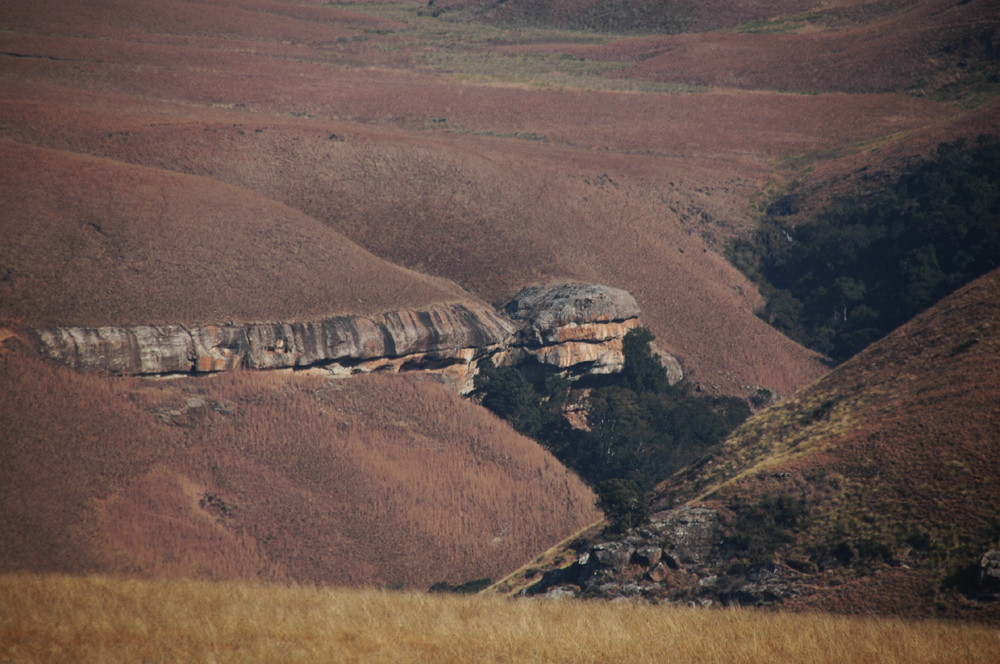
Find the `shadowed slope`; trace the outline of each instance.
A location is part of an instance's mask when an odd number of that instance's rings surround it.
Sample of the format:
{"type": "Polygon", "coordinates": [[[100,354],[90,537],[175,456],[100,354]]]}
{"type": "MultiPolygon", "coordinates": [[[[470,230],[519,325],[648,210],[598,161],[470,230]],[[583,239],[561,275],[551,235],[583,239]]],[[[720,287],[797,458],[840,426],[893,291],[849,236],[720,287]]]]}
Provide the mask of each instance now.
{"type": "Polygon", "coordinates": [[[469,298],[453,284],[405,270],[375,257],[334,231],[299,212],[254,194],[215,181],[0,140],[0,197],[6,202],[0,225],[4,239],[0,257],[5,273],[0,283],[0,316],[29,325],[110,325],[241,320],[297,320],[343,313],[367,314],[469,298]]]}
{"type": "Polygon", "coordinates": [[[0,569],[74,573],[102,572],[144,576],[297,582],[309,584],[402,584],[420,590],[443,578],[453,583],[505,573],[531,551],[539,551],[598,517],[590,491],[552,457],[484,410],[431,381],[370,375],[342,382],[296,375],[240,373],[210,378],[151,381],[80,374],[43,363],[15,339],[8,339],[0,356],[0,425],[5,437],[4,463],[0,466],[0,569]]]}

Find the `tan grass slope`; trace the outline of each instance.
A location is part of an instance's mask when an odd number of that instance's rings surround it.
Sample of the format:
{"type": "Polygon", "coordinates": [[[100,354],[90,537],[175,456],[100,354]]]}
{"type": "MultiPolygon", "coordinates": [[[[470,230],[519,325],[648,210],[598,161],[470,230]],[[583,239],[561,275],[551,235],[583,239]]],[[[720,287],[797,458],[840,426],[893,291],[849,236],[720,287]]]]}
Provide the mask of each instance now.
{"type": "Polygon", "coordinates": [[[596,518],[593,494],[556,460],[489,413],[434,382],[396,376],[366,376],[341,382],[290,374],[236,372],[225,376],[154,381],[83,374],[45,364],[15,338],[7,339],[0,355],[0,426],[4,441],[4,461],[0,469],[0,570],[75,573],[103,572],[123,575],[335,585],[399,585],[422,591],[441,579],[456,584],[475,578],[498,576],[596,518]]]}

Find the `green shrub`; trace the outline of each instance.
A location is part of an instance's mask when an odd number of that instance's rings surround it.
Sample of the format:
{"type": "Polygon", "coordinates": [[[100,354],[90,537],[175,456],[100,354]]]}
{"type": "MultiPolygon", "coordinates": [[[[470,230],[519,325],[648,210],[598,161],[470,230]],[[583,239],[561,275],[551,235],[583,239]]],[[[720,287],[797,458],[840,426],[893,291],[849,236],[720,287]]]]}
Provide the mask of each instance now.
{"type": "Polygon", "coordinates": [[[603,511],[609,522],[609,530],[620,533],[648,522],[649,518],[649,504],[646,496],[633,480],[612,479],[604,481],[597,485],[596,492],[598,496],[597,507],[603,511]]]}

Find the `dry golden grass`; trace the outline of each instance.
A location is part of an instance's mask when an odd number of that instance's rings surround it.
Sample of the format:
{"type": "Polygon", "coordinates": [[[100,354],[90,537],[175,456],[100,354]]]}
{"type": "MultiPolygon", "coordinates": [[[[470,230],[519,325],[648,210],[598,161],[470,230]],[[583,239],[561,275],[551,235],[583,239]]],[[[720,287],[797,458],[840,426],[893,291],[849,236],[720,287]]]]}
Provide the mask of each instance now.
{"type": "Polygon", "coordinates": [[[450,597],[369,590],[328,590],[188,582],[121,580],[98,577],[63,577],[15,575],[0,578],[0,658],[14,662],[135,662],[139,661],[280,662],[431,662],[435,664],[490,662],[621,662],[761,664],[849,663],[854,664],[990,663],[1000,661],[1000,632],[987,627],[942,623],[767,613],[748,610],[707,610],[642,605],[531,600],[514,601],[482,596],[450,597]]]}

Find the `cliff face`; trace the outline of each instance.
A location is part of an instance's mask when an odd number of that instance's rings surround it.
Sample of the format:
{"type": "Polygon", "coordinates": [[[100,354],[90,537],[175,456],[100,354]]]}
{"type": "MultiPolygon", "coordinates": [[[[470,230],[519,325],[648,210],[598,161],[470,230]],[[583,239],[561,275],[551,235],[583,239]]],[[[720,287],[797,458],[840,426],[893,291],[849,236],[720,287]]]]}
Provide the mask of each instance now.
{"type": "MultiPolygon", "coordinates": [[[[475,303],[436,306],[424,311],[396,311],[376,317],[342,316],[314,322],[185,326],[179,325],[90,328],[51,328],[30,330],[28,334],[43,356],[81,370],[99,370],[138,375],[215,372],[236,369],[317,369],[336,375],[382,371],[420,370],[444,374],[463,392],[471,389],[478,359],[493,357],[497,363],[519,366],[528,373],[562,373],[571,377],[619,372],[623,364],[622,337],[639,324],[639,307],[628,292],[597,285],[567,285],[550,288],[526,288],[506,307],[507,317],[475,303]]],[[[667,361],[671,376],[679,378],[679,363],[667,361]]]]}

